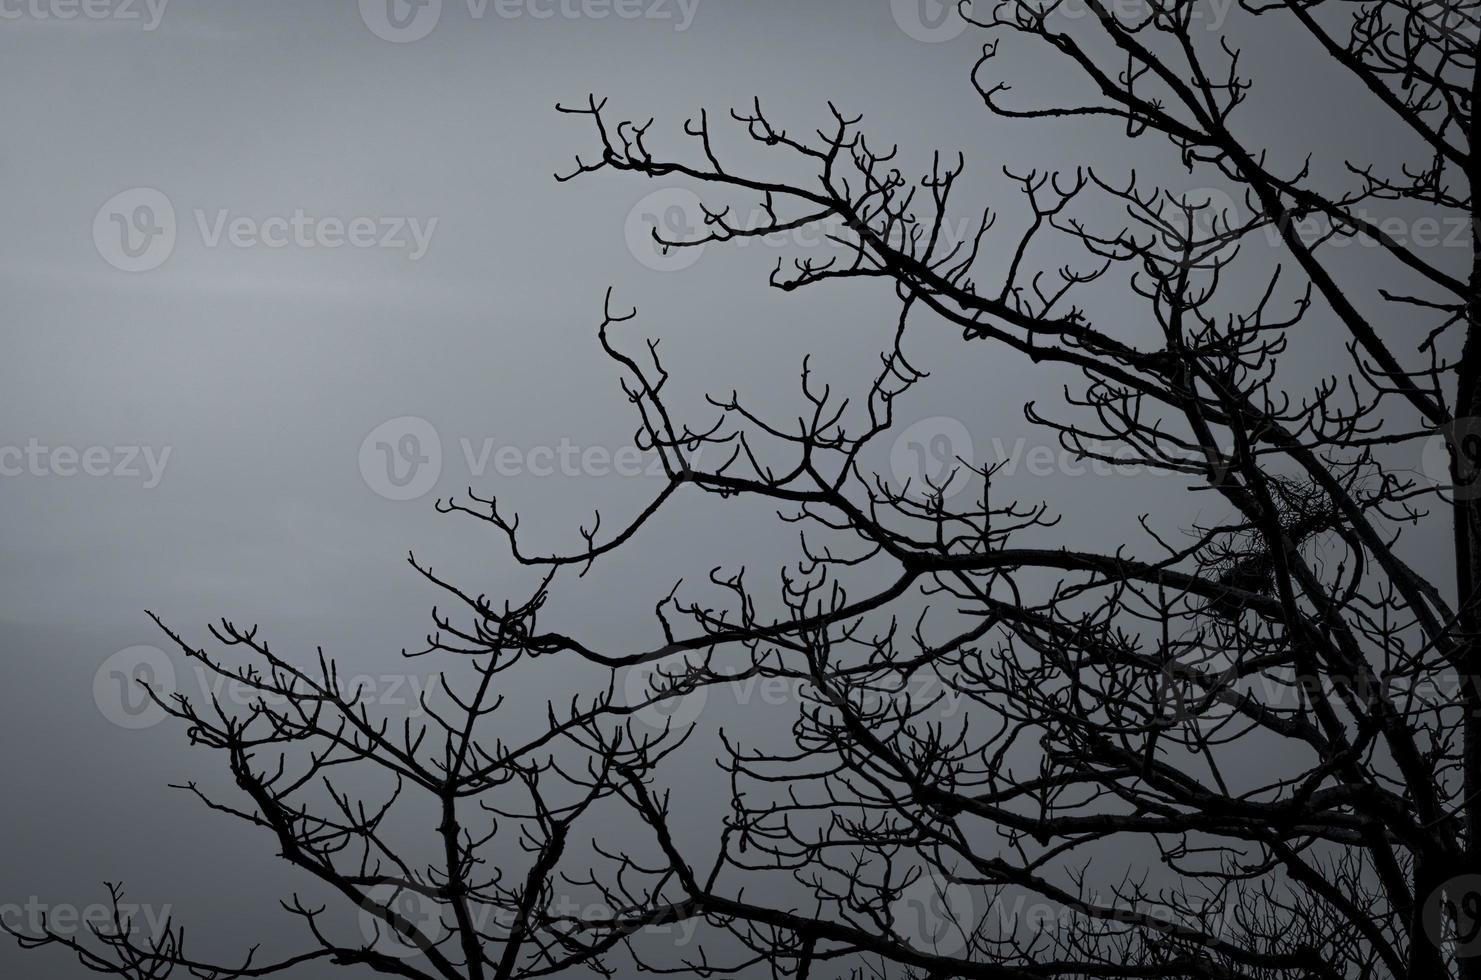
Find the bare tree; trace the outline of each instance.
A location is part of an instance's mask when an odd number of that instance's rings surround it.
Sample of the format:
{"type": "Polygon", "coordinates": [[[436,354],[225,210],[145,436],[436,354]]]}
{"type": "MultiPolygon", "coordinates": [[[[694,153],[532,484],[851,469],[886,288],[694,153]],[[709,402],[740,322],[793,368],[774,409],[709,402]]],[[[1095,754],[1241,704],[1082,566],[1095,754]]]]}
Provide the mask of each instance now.
{"type": "Polygon", "coordinates": [[[915,182],[840,109],[812,136],[794,137],[757,106],[731,114],[743,135],[809,175],[795,182],[729,166],[705,113],[684,125],[693,152],[660,153],[644,124],[612,119],[599,99],[563,109],[593,124],[600,147],[561,179],[610,170],[689,182],[712,197],[698,235],[662,245],[683,248],[826,226],[834,248],[778,265],[771,282],[784,291],[843,278],[881,279],[898,299],[898,332],[867,389],[845,400],[802,370],[808,416],[784,422],[726,395],[697,423],[671,405],[656,342],[639,348],[610,296],[599,335],[668,481],[651,503],[614,530],[593,526],[573,553],[530,552],[514,518],[478,494],[443,506],[491,525],[541,581],[529,599],[495,603],[416,567],[456,601],[424,652],[457,659],[471,680],[444,684],[421,725],[374,719],[326,661],[307,671],[228,623],[214,637],[252,655],[238,667],[170,632],[184,654],[273,698],[241,712],[161,698],[197,743],[223,753],[244,801],[203,801],[274,836],[279,853],[409,951],[334,938],[324,907],[291,901],[317,944],[300,957],[230,966],[191,960],[176,931],[142,945],[122,927],[80,940],[49,929],[26,944],[70,946],[88,967],[126,977],[259,977],[317,960],[416,978],[510,978],[589,970],[787,976],[1292,978],[1481,977],[1481,679],[1476,646],[1481,507],[1474,485],[1481,429],[1481,269],[1472,199],[1478,2],[1241,0],[1239,29],[1300,35],[1351,86],[1344,108],[1411,140],[1398,168],[1348,161],[1345,189],[1275,161],[1291,152],[1250,141],[1238,113],[1257,83],[1243,74],[1233,31],[1201,30],[1202,0],[1148,0],[1140,6],[1007,0],[962,7],[986,42],[971,78],[989,113],[1026,120],[1112,121],[1235,199],[1182,195],[1091,167],[1013,175],[1029,217],[1012,231],[954,209],[966,162],[937,163],[915,182]],[[895,402],[925,379],[905,354],[908,330],[958,329],[966,356],[992,349],[1082,380],[1054,406],[1026,409],[1075,456],[1167,473],[1219,503],[1221,519],[1179,529],[1145,517],[1112,554],[1064,546],[1078,519],[1002,497],[992,465],[977,469],[981,494],[961,504],[946,491],[969,462],[910,486],[879,472],[877,447],[895,431],[895,402]],[[658,640],[636,652],[540,626],[541,605],[559,577],[601,562],[685,493],[764,499],[803,532],[779,591],[754,589],[743,570],[716,570],[703,594],[657,597],[658,640]],[[740,677],[782,678],[798,693],[782,749],[721,736],[731,812],[700,851],[671,825],[685,787],[667,767],[686,752],[687,728],[644,729],[631,714],[740,677]],[[482,739],[507,673],[538,657],[577,661],[605,672],[606,688],[549,710],[549,728],[520,743],[482,739]],[[1019,45],[1087,83],[1084,103],[1037,105],[996,74],[1007,45],[1019,45]],[[1465,229],[1465,269],[1392,233],[1381,214],[1420,215],[1465,229]],[[437,837],[417,851],[393,845],[382,823],[413,795],[438,814],[437,837]],[[1344,343],[1325,377],[1280,364],[1299,327],[1344,343]],[[371,767],[389,781],[384,799],[366,803],[334,789],[339,766],[371,767]],[[1403,531],[1450,520],[1454,551],[1443,560],[1405,550],[1403,531]],[[1437,486],[1401,464],[1438,434],[1447,441],[1450,475],[1437,486]],[[1387,271],[1354,287],[1336,247],[1361,240],[1387,271]],[[1043,243],[1073,244],[1080,260],[1042,269],[1043,243]],[[641,829],[643,846],[601,844],[622,819],[641,829]],[[649,670],[644,697],[623,697],[623,676],[649,670]],[[604,912],[572,915],[559,901],[578,892],[604,912]],[[694,923],[696,943],[677,948],[664,928],[694,923]],[[1136,303],[1104,304],[1108,284],[1136,303]]]}

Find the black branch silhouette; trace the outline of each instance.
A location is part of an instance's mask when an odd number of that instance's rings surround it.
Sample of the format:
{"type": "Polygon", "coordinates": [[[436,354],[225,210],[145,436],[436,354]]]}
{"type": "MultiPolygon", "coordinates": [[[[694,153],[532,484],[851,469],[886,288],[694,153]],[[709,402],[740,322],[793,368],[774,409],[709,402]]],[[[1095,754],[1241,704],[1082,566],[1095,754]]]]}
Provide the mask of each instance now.
{"type": "Polygon", "coordinates": [[[985,46],[969,77],[988,114],[1022,120],[1109,119],[1226,195],[1183,195],[1095,168],[1009,174],[1029,217],[1014,230],[953,204],[968,161],[941,159],[914,180],[842,108],[801,138],[753,104],[713,133],[708,113],[689,120],[671,153],[596,97],[559,109],[593,128],[596,146],[558,179],[618,172],[686,184],[708,202],[693,236],[657,243],[678,250],[824,226],[832,247],[778,264],[770,282],[784,291],[840,279],[879,279],[898,300],[897,331],[873,378],[845,399],[801,369],[808,415],[782,421],[724,394],[687,422],[655,343],[632,338],[634,314],[608,297],[598,335],[666,481],[649,504],[614,528],[596,523],[569,554],[532,546],[497,500],[473,493],[440,506],[489,525],[540,584],[508,603],[468,592],[412,561],[452,602],[422,655],[450,658],[468,677],[425,697],[423,722],[373,717],[326,658],[306,670],[246,629],[222,623],[213,639],[249,655],[240,667],[168,630],[182,654],[268,697],[244,710],[159,696],[196,744],[222,754],[241,798],[224,802],[188,785],[206,806],[270,836],[282,858],[373,925],[374,935],[338,940],[325,906],[289,900],[314,944],[279,962],[193,960],[176,928],[144,944],[124,928],[22,935],[25,945],[70,948],[88,968],[129,978],[265,976],[319,963],[415,978],[505,980],[583,971],[729,977],[1104,978],[1481,978],[1475,944],[1481,864],[1481,665],[1476,644],[1481,498],[1473,489],[1481,426],[1481,256],[1474,217],[1478,2],[1243,0],[1232,13],[1244,36],[1298,36],[1350,86],[1340,110],[1412,140],[1398,172],[1350,160],[1343,190],[1242,134],[1238,113],[1259,82],[1244,75],[1234,35],[1199,23],[1200,0],[1148,0],[1138,8],[1084,0],[1085,18],[1039,0],[963,5],[985,46]],[[1069,369],[1082,383],[1025,411],[1075,456],[1168,472],[1225,517],[1187,529],[1143,519],[1110,554],[1056,544],[1078,517],[1004,498],[994,466],[978,467],[968,503],[947,499],[951,470],[905,486],[871,465],[896,428],[895,401],[927,381],[905,353],[909,334],[957,330],[964,358],[986,351],[1034,370],[1069,369]],[[743,570],[715,569],[701,596],[684,586],[657,598],[654,641],[635,649],[546,627],[540,618],[549,591],[620,549],[689,493],[765,501],[802,533],[778,590],[757,590],[743,570]],[[632,715],[744,677],[780,680],[797,692],[783,749],[721,733],[703,760],[688,724],[645,729],[632,715]],[[521,741],[487,734],[505,692],[537,658],[592,668],[607,684],[548,711],[548,725],[521,741]],[[731,808],[703,848],[673,825],[692,767],[719,762],[731,808]],[[998,75],[1010,45],[1086,82],[1084,103],[1042,105],[998,75]],[[1413,246],[1375,217],[1388,208],[1461,223],[1466,247],[1445,254],[1413,246]],[[1280,361],[1297,329],[1331,332],[1331,375],[1305,378],[1280,361]],[[435,839],[399,850],[382,826],[403,803],[436,813],[435,839]],[[1449,448],[1449,478],[1425,482],[1401,462],[1437,436],[1449,448]],[[379,772],[388,790],[372,802],[334,788],[340,766],[379,772]],[[1335,247],[1357,238],[1382,267],[1354,289],[1335,247]],[[1403,532],[1445,522],[1450,553],[1415,556],[1403,532]],[[1036,268],[1041,244],[1057,240],[1084,257],[1068,267],[1036,268]],[[623,677],[646,670],[643,697],[623,697],[623,677]],[[727,139],[759,147],[738,170],[727,139]],[[1107,285],[1136,303],[1102,307],[1107,285]],[[803,178],[766,177],[769,158],[803,178]]]}

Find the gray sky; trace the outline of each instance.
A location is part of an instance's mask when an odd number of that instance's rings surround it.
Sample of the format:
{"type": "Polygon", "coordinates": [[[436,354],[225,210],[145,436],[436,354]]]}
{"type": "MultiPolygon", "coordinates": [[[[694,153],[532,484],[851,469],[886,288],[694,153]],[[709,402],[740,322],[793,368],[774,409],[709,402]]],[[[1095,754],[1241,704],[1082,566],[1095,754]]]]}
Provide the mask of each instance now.
{"type": "MultiPolygon", "coordinates": [[[[968,153],[968,202],[1000,200],[1006,228],[1023,218],[1020,202],[1002,192],[1001,167],[1151,166],[1194,188],[1161,144],[1127,148],[1112,129],[1012,124],[988,118],[966,80],[980,42],[969,33],[941,40],[903,4],[879,0],[627,0],[614,7],[643,17],[567,15],[568,6],[447,0],[424,38],[407,41],[373,3],[181,0],[93,5],[72,20],[67,0],[0,1],[0,176],[0,271],[7,299],[0,377],[0,640],[12,690],[2,722],[9,786],[0,811],[13,851],[0,870],[0,903],[91,903],[103,897],[101,880],[126,880],[136,901],[176,906],[200,941],[225,954],[292,924],[274,905],[297,881],[271,860],[271,844],[164,787],[174,780],[220,781],[214,757],[186,749],[174,723],[135,728],[109,704],[108,657],[162,640],[142,612],[148,607],[196,638],[215,617],[260,623],[281,648],[309,651],[316,642],[370,678],[409,675],[396,652],[421,640],[435,595],[404,563],[408,549],[475,591],[516,593],[530,583],[479,525],[433,512],[433,500],[472,484],[525,514],[526,528],[561,546],[597,506],[614,521],[659,488],[653,475],[616,473],[634,424],[594,335],[604,289],[641,312],[624,336],[658,336],[681,393],[738,390],[779,410],[796,401],[796,364],[809,352],[838,384],[865,384],[894,325],[887,290],[847,283],[783,295],[764,286],[781,247],[710,248],[681,270],[629,245],[647,213],[665,214],[674,189],[603,175],[560,186],[550,176],[595,145],[584,119],[556,115],[553,105],[607,94],[615,115],[655,116],[654,145],[681,148],[680,122],[702,106],[715,118],[754,97],[799,134],[826,124],[829,98],[883,141],[908,146],[902,170],[916,178],[935,147],[968,153]],[[441,464],[414,499],[376,475],[387,445],[434,432],[441,464]]],[[[552,615],[603,628],[619,648],[652,638],[651,604],[677,577],[740,561],[774,565],[793,557],[794,531],[757,512],[686,501],[615,561],[560,593],[552,615]]],[[[937,377],[905,406],[903,423],[951,415],[969,432],[977,460],[1049,442],[1022,421],[1022,402],[1056,398],[1059,380],[987,349],[965,358],[951,329],[919,335],[911,350],[937,377]]],[[[1072,531],[1076,543],[1113,547],[1134,514],[1153,510],[1185,523],[1202,504],[1166,481],[1032,475],[1025,466],[1014,484],[1024,495],[1128,517],[1072,531]]],[[[1276,89],[1280,112],[1250,113],[1249,124],[1330,166],[1383,136],[1318,116],[1321,80],[1276,89]]],[[[0,972],[39,978],[81,976],[68,958],[0,947],[0,972]]],[[[1019,59],[1023,93],[1068,94],[1060,68],[1019,59]]],[[[1255,60],[1276,65],[1287,55],[1267,47],[1255,60]]],[[[1121,335],[1144,336],[1147,324],[1128,319],[1121,335]]],[[[533,703],[563,689],[551,675],[533,703]]]]}

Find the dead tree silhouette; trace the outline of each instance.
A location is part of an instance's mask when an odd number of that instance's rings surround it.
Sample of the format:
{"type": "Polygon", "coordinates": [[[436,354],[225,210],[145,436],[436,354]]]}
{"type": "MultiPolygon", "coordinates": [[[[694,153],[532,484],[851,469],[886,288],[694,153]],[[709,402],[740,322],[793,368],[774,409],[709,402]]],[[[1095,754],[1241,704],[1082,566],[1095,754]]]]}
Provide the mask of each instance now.
{"type": "Polygon", "coordinates": [[[898,331],[872,382],[846,400],[802,371],[810,416],[781,422],[727,394],[687,423],[655,344],[635,340],[632,314],[609,298],[598,336],[668,480],[651,504],[615,528],[582,528],[584,545],[567,554],[530,550],[514,518],[477,493],[443,506],[489,524],[542,584],[510,604],[469,593],[413,562],[454,601],[425,653],[454,659],[472,679],[439,692],[449,710],[420,725],[372,718],[325,661],[307,670],[230,623],[214,639],[251,655],[240,667],[172,632],[182,654],[283,700],[238,712],[161,698],[197,743],[222,754],[242,799],[203,801],[274,839],[279,854],[411,952],[336,937],[324,907],[291,901],[315,942],[297,958],[230,965],[191,959],[177,931],[143,944],[123,930],[27,936],[27,945],[69,947],[92,969],[127,977],[251,977],[324,963],[419,978],[524,978],[580,969],[721,976],[988,978],[1481,978],[1475,943],[1481,880],[1481,671],[1476,644],[1481,505],[1471,488],[1481,404],[1481,272],[1472,189],[1478,175],[1476,2],[1246,0],[1230,15],[1246,36],[1297,37],[1349,86],[1339,111],[1407,135],[1411,149],[1398,169],[1352,160],[1337,191],[1246,135],[1239,111],[1260,85],[1244,73],[1233,33],[1203,29],[1199,0],[1150,0],[1136,9],[1090,0],[1076,19],[1063,4],[1013,0],[964,8],[986,46],[970,77],[988,113],[1015,120],[1028,140],[1037,121],[1113,123],[1240,202],[1234,209],[1089,167],[1013,175],[1029,217],[1012,230],[973,215],[971,235],[950,235],[967,160],[940,161],[914,180],[843,109],[801,138],[755,106],[734,112],[724,139],[701,112],[672,152],[658,150],[652,125],[612,118],[603,99],[561,108],[594,128],[597,146],[560,179],[626,172],[694,187],[707,202],[700,227],[676,249],[828,226],[834,249],[778,264],[771,284],[788,291],[841,279],[879,280],[898,298],[898,331]],[[1125,547],[1103,554],[1054,542],[1078,517],[1002,498],[987,467],[970,503],[878,473],[873,451],[896,430],[895,402],[926,381],[905,351],[912,330],[958,331],[962,358],[989,351],[1031,370],[1070,369],[1083,383],[1026,412],[1074,454],[1171,472],[1228,516],[1196,527],[1128,526],[1125,547]],[[654,644],[635,651],[544,625],[541,609],[560,579],[608,559],[684,493],[769,501],[803,532],[778,594],[718,569],[703,593],[659,596],[654,644]],[[784,679],[798,691],[784,750],[724,737],[718,759],[732,796],[729,814],[701,852],[671,825],[692,784],[672,771],[695,749],[683,730],[643,731],[631,713],[740,676],[784,679]],[[611,672],[608,688],[550,709],[548,728],[521,742],[480,737],[517,672],[564,661],[611,672]],[[1086,82],[1084,103],[1044,105],[997,74],[1010,46],[1086,82]],[[1416,248],[1377,217],[1385,209],[1464,223],[1463,250],[1416,248]],[[438,816],[426,853],[396,850],[381,832],[384,816],[413,795],[438,816]],[[1281,366],[1294,336],[1318,331],[1337,353],[1323,377],[1281,366]],[[809,172],[796,182],[725,163],[730,136],[809,172]],[[344,764],[380,771],[389,789],[373,803],[319,787],[344,764]],[[1093,285],[1124,287],[1156,343],[1129,342],[1123,314],[1100,315],[1093,285]],[[1389,271],[1355,289],[1333,249],[1355,239],[1389,271]],[[1449,445],[1450,476],[1437,486],[1412,474],[1420,443],[1439,436],[1449,445]],[[1448,555],[1414,554],[1409,531],[1452,525],[1448,555]],[[621,697],[619,675],[652,668],[646,702],[621,697]],[[1038,268],[1043,242],[1074,245],[1074,263],[1038,268]],[[557,906],[577,890],[606,911],[575,916],[557,906]],[[603,834],[625,819],[639,844],[603,847],[603,834]],[[695,924],[691,946],[664,941],[674,923],[695,924]],[[1086,216],[1115,201],[1119,226],[1086,216]],[[851,577],[865,567],[884,585],[860,588],[851,577]]]}

